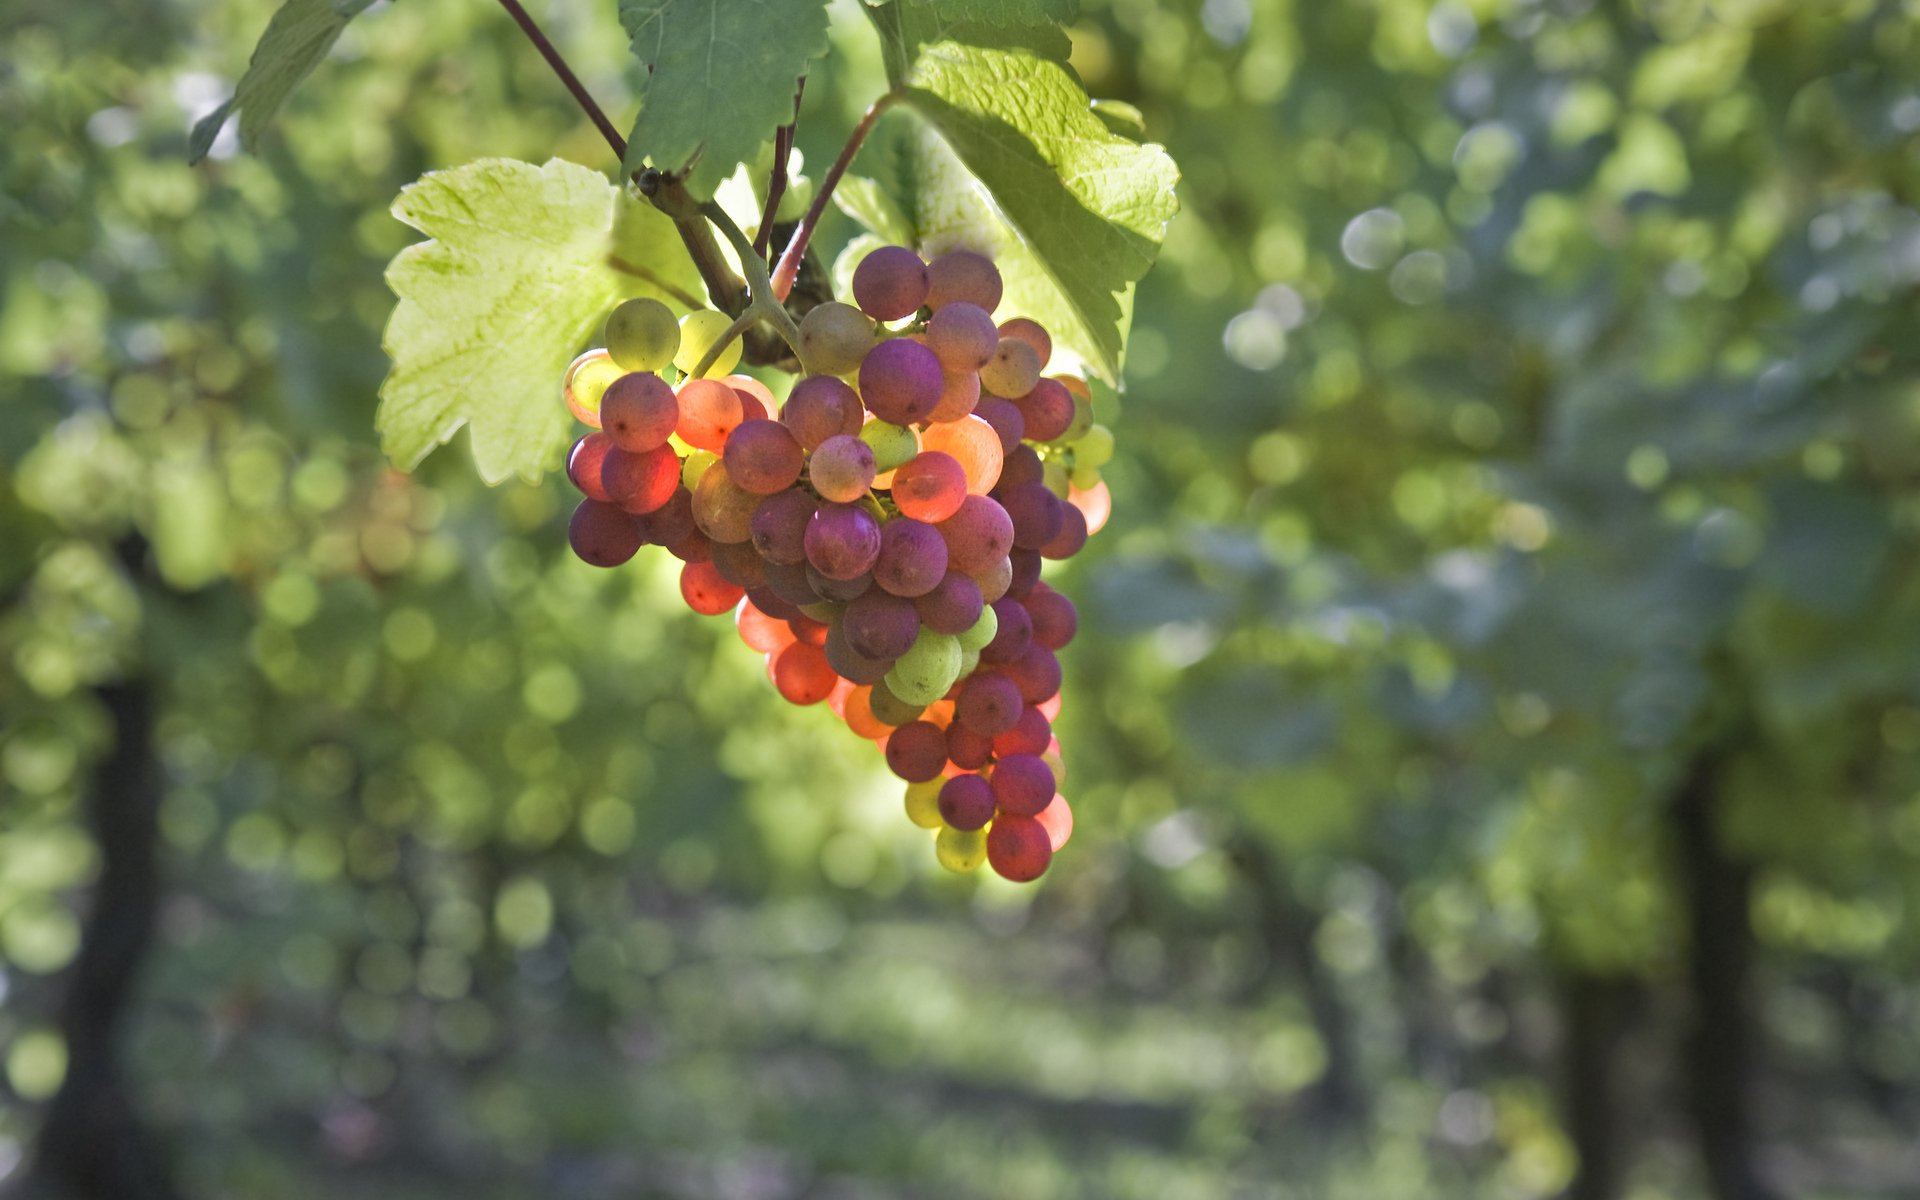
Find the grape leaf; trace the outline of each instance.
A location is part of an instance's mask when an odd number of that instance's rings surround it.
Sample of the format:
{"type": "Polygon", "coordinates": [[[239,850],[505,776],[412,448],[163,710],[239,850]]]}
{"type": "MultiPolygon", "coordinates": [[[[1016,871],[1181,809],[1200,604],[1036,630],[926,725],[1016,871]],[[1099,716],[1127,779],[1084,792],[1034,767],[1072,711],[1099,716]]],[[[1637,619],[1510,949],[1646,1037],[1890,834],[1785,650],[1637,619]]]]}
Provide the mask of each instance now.
{"type": "Polygon", "coordinates": [[[849,175],[842,178],[832,194],[832,200],[839,209],[862,226],[888,243],[903,245],[913,242],[913,230],[905,214],[875,180],[860,176],[849,175]]]}
{"type": "Polygon", "coordinates": [[[650,70],[639,98],[640,109],[628,141],[627,168],[632,171],[648,163],[677,174],[685,171],[688,190],[696,199],[708,199],[739,163],[752,160],[777,127],[792,120],[796,84],[812,59],[826,52],[828,23],[824,0],[621,0],[620,15],[636,54],[650,70]]]}
{"type": "Polygon", "coordinates": [[[922,41],[952,40],[977,45],[1024,46],[1055,60],[1065,61],[1071,45],[1062,28],[1077,15],[1078,0],[906,0],[912,11],[908,21],[918,27],[922,41]]]}
{"type": "Polygon", "coordinates": [[[697,292],[699,282],[668,218],[618,189],[598,172],[557,158],[542,166],[508,159],[483,159],[458,168],[429,173],[403,190],[393,206],[394,215],[431,239],[405,248],[391,262],[386,279],[398,299],[382,342],[393,363],[382,389],[376,422],[386,454],[408,471],[467,424],[477,470],[490,485],[515,475],[531,481],[557,465],[568,441],[569,419],[558,390],[566,366],[618,300],[643,294],[669,300],[668,289],[697,292]]]}
{"type": "Polygon", "coordinates": [[[243,146],[252,150],[274,115],[294,89],[326,55],[351,19],[370,6],[373,0],[287,0],[270,20],[231,99],[196,123],[189,138],[189,161],[196,164],[206,156],[222,127],[236,109],[240,114],[240,139],[243,146]]]}
{"type": "MultiPolygon", "coordinates": [[[[1117,381],[1131,312],[1132,286],[1151,266],[1177,205],[1175,164],[1160,146],[1130,141],[1107,128],[1068,69],[1031,53],[944,41],[897,48],[913,53],[896,78],[907,106],[927,120],[983,191],[975,197],[949,183],[916,186],[923,239],[965,228],[990,234],[987,207],[1007,226],[987,249],[999,257],[1008,282],[1007,304],[1047,323],[1057,339],[1079,352],[1091,369],[1109,382],[1117,381]]],[[[938,169],[935,157],[922,154],[928,169],[938,169]]]]}

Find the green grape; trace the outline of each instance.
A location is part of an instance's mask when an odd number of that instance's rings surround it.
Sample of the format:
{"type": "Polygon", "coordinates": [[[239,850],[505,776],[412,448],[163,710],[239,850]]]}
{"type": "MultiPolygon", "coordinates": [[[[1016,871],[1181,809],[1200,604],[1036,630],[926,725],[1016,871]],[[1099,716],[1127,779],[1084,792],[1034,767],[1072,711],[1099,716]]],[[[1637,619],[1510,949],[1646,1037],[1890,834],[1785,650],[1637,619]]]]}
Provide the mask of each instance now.
{"type": "Polygon", "coordinates": [[[1091,401],[1085,397],[1073,396],[1074,414],[1066,431],[1057,440],[1062,443],[1071,444],[1083,439],[1094,424],[1094,415],[1091,401]]]}
{"type": "Polygon", "coordinates": [[[938,808],[938,797],[945,778],[937,777],[933,780],[908,784],[905,791],[905,808],[909,821],[924,829],[941,829],[944,824],[938,808]]]}
{"type": "Polygon", "coordinates": [[[1070,476],[1072,487],[1081,491],[1089,491],[1101,483],[1101,474],[1099,468],[1080,466],[1074,469],[1070,476]]]}
{"type": "Polygon", "coordinates": [[[829,601],[822,601],[815,604],[800,606],[800,611],[812,620],[829,625],[839,618],[846,608],[845,604],[829,601]]]}
{"type": "Polygon", "coordinates": [[[815,306],[804,315],[799,324],[799,352],[812,371],[831,375],[846,375],[855,371],[874,344],[875,325],[871,318],[850,305],[829,301],[815,306]]]}
{"type": "MultiPolygon", "coordinates": [[[[672,361],[682,372],[690,374],[733,322],[726,314],[711,310],[698,310],[680,319],[680,343],[672,361]]],[[[737,335],[721,352],[706,373],[706,378],[718,378],[731,373],[741,360],[742,341],[737,335]]]]}
{"type": "Polygon", "coordinates": [[[964,652],[978,652],[991,642],[998,632],[998,616],[991,604],[987,604],[983,608],[979,619],[972,628],[958,635],[956,640],[964,652]]]}
{"type": "Polygon", "coordinates": [[[892,693],[910,704],[931,704],[943,697],[959,676],[963,653],[956,637],[937,633],[923,627],[910,648],[902,654],[885,677],[885,683],[892,693]]]}
{"type": "Polygon", "coordinates": [[[695,450],[686,454],[681,475],[683,485],[691,492],[710,468],[719,463],[720,456],[704,450],[695,450]]]}
{"type": "Polygon", "coordinates": [[[910,428],[875,420],[863,426],[860,436],[873,450],[876,470],[882,473],[896,469],[912,459],[919,451],[919,440],[910,428]]]}
{"type": "Polygon", "coordinates": [[[1103,424],[1093,424],[1084,435],[1072,445],[1076,466],[1096,468],[1106,465],[1113,457],[1115,444],[1113,432],[1103,424]]]}
{"type": "Polygon", "coordinates": [[[636,298],[624,302],[613,311],[606,322],[606,346],[614,361],[630,372],[656,372],[673,360],[681,339],[677,321],[672,312],[663,302],[649,298],[636,298]]]}
{"type": "Polygon", "coordinates": [[[963,831],[943,826],[935,837],[936,857],[941,866],[956,873],[969,873],[979,868],[986,859],[986,829],[963,831]]]}
{"type": "Polygon", "coordinates": [[[959,671],[956,678],[960,679],[969,677],[979,665],[980,653],[979,649],[967,649],[963,647],[959,671]]]}
{"type": "Polygon", "coordinates": [[[577,357],[569,367],[563,385],[563,398],[577,419],[594,427],[599,427],[599,408],[605,392],[612,382],[626,373],[612,361],[605,350],[590,350],[577,357]]]}
{"type": "Polygon", "coordinates": [[[1042,484],[1058,497],[1064,498],[1068,494],[1069,472],[1060,459],[1050,458],[1043,462],[1042,484]]]}

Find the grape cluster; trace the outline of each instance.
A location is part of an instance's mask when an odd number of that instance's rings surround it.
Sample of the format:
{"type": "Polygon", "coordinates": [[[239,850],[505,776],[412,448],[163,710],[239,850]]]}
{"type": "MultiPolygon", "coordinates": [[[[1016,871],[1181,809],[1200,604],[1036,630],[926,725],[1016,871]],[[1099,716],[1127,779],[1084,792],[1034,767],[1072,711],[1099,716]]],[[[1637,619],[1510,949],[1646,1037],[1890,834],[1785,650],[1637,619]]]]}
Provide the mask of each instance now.
{"type": "Polygon", "coordinates": [[[1037,879],[1072,832],[1060,746],[1051,729],[1061,704],[1058,653],[1077,632],[1075,604],[1040,579],[1043,561],[1072,557],[1107,520],[1111,499],[1098,471],[1114,451],[1111,432],[1093,421],[1090,390],[1077,376],[1043,374],[1053,353],[1049,332],[1028,317],[995,322],[1003,281],[988,257],[957,250],[926,261],[909,248],[886,247],[868,254],[852,275],[853,304],[821,303],[799,322],[800,352],[809,370],[779,407],[766,385],[733,371],[741,355],[737,341],[723,348],[701,378],[692,376],[730,325],[723,313],[700,311],[679,320],[655,300],[626,301],[608,318],[606,346],[578,357],[565,376],[565,402],[590,431],[568,453],[567,475],[585,496],[569,524],[572,550],[590,565],[616,567],[653,543],[683,561],[679,588],[689,608],[708,615],[733,612],[740,638],[763,655],[771,684],[792,704],[827,703],[855,734],[874,740],[905,787],[907,817],[932,831],[938,862],[961,873],[986,863],[1008,880],[1037,879]]]}

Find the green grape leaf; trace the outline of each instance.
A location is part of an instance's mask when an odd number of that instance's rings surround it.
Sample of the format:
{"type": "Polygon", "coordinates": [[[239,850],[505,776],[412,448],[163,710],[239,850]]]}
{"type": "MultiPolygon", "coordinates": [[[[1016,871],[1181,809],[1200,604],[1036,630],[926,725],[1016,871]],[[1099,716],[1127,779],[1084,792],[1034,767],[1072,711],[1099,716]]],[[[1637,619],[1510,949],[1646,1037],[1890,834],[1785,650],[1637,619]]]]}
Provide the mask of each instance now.
{"type": "Polygon", "coordinates": [[[476,468],[489,485],[516,475],[530,482],[557,465],[568,441],[570,418],[559,394],[563,371],[619,300],[644,294],[671,301],[674,292],[698,294],[699,281],[668,218],[614,186],[601,173],[557,158],[542,166],[508,159],[483,159],[458,168],[429,173],[403,190],[392,208],[396,217],[429,237],[396,255],[385,276],[397,299],[382,342],[393,364],[381,390],[376,422],[387,456],[407,471],[466,425],[476,468]]]}
{"type": "Polygon", "coordinates": [[[189,161],[196,164],[205,157],[228,118],[238,109],[240,116],[240,139],[243,146],[252,150],[279,107],[328,52],[352,18],[369,7],[373,0],[287,0],[270,20],[231,99],[196,123],[189,137],[189,161]]]}
{"type": "Polygon", "coordinates": [[[932,252],[965,243],[995,255],[1007,280],[1006,308],[1039,319],[1108,383],[1117,382],[1132,311],[1132,285],[1151,267],[1176,205],[1177,168],[1161,146],[1139,144],[1112,132],[1094,112],[1079,84],[1064,67],[1025,51],[940,42],[920,46],[911,65],[899,79],[905,103],[934,129],[976,187],[970,188],[926,145],[917,156],[924,176],[915,187],[916,217],[924,248],[932,252]]]}
{"type": "Polygon", "coordinates": [[[835,205],[864,228],[889,243],[899,245],[912,244],[915,232],[905,213],[874,179],[850,175],[842,178],[832,195],[835,205]]]}
{"type": "Polygon", "coordinates": [[[825,0],[621,0],[620,15],[638,58],[650,69],[639,98],[640,109],[628,141],[627,168],[634,171],[647,163],[685,177],[688,190],[697,199],[706,200],[739,163],[752,161],[777,127],[791,121],[797,80],[828,46],[825,0]]]}
{"type": "Polygon", "coordinates": [[[906,74],[922,46],[947,41],[978,47],[1028,51],[1055,62],[1065,63],[1072,47],[1063,25],[1077,13],[1077,0],[892,0],[866,9],[877,29],[890,76],[897,82],[906,74]]]}

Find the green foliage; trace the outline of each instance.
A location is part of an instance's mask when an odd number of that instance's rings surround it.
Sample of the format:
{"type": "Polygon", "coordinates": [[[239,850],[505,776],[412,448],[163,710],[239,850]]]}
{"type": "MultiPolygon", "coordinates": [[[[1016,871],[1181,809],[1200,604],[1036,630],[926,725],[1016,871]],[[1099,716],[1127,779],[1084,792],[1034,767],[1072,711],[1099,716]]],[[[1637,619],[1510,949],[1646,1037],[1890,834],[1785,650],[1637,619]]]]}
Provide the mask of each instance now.
{"type": "Polygon", "coordinates": [[[568,414],[553,401],[565,367],[620,299],[642,295],[667,298],[653,280],[698,287],[667,218],[610,184],[597,172],[557,159],[543,166],[496,158],[429,174],[402,192],[393,215],[432,238],[400,252],[386,275],[398,301],[382,342],[394,365],[382,387],[377,423],[387,455],[407,470],[468,425],[476,468],[490,484],[515,476],[532,481],[556,467],[570,438],[568,414]]]}
{"type": "Polygon", "coordinates": [[[232,98],[195,124],[189,139],[189,159],[195,163],[204,158],[226,121],[238,110],[242,146],[252,149],[288,96],[330,50],[351,19],[369,7],[374,0],[287,0],[273,17],[255,49],[232,98]]]}
{"type": "Polygon", "coordinates": [[[776,127],[792,121],[796,82],[827,47],[826,0],[624,0],[619,8],[637,56],[647,69],[638,115],[628,140],[627,169],[635,170],[648,163],[672,173],[687,172],[687,188],[697,199],[708,199],[739,163],[753,161],[776,127]]]}

